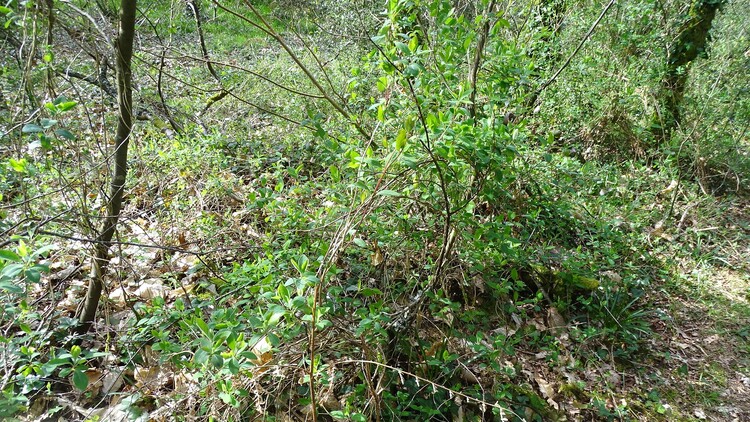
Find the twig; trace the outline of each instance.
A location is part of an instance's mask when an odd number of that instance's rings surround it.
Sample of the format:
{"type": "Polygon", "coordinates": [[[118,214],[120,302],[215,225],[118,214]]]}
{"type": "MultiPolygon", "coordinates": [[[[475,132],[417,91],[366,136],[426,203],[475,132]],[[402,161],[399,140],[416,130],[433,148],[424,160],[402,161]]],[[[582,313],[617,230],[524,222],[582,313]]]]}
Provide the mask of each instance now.
{"type": "Polygon", "coordinates": [[[568,57],[562,66],[556,71],[554,75],[540,86],[532,95],[527,103],[528,107],[534,104],[538,98],[539,94],[553,83],[562,72],[568,67],[572,60],[577,54],[588,40],[605,15],[617,0],[611,0],[604,8],[599,16],[593,24],[575,49],[568,57]]]}
{"type": "Polygon", "coordinates": [[[501,418],[504,418],[505,412],[511,414],[523,421],[526,420],[513,411],[498,404],[498,402],[492,403],[468,395],[452,389],[446,386],[433,381],[410,372],[406,371],[394,366],[371,360],[355,359],[349,359],[347,360],[337,361],[338,364],[369,364],[396,371],[400,377],[407,376],[430,385],[434,388],[443,390],[449,392],[450,395],[455,395],[463,398],[469,401],[479,404],[484,407],[490,407],[499,410],[501,418]]]}
{"type": "Polygon", "coordinates": [[[89,83],[99,88],[108,95],[113,98],[117,98],[117,93],[115,89],[109,84],[106,78],[106,63],[103,68],[98,77],[90,76],[85,75],[81,73],[67,69],[65,71],[61,71],[57,72],[60,76],[71,77],[79,79],[89,83]]]}
{"type": "Polygon", "coordinates": [[[222,82],[212,64],[206,45],[200,15],[200,10],[195,0],[187,0],[186,3],[191,9],[196,23],[199,42],[202,54],[209,72],[219,84],[221,87],[222,82]]]}
{"type": "Polygon", "coordinates": [[[157,91],[166,117],[170,124],[177,134],[181,135],[183,134],[181,126],[176,122],[172,115],[166,102],[162,87],[163,71],[165,63],[166,47],[162,51],[160,58],[159,69],[157,80],[157,91]]]}
{"type": "Polygon", "coordinates": [[[198,58],[190,55],[185,55],[184,57],[193,60],[216,64],[216,65],[223,66],[243,71],[267,82],[273,85],[296,95],[317,99],[324,99],[325,96],[302,92],[290,87],[284,85],[259,73],[242,66],[235,64],[202,58],[198,58]]]}
{"type": "Polygon", "coordinates": [[[295,63],[326,100],[340,114],[366,139],[370,138],[370,134],[345,110],[343,106],[336,101],[324,88],[310,70],[306,67],[289,46],[281,35],[280,36],[248,0],[244,0],[244,3],[261,22],[261,25],[234,11],[229,9],[215,0],[213,0],[218,7],[265,33],[271,37],[285,50],[287,54],[295,63]]]}
{"type": "Polygon", "coordinates": [[[109,240],[111,241],[103,241],[94,239],[78,237],[44,230],[41,230],[36,233],[69,240],[87,243],[99,243],[109,245],[121,245],[163,250],[171,252],[189,254],[189,255],[200,256],[207,255],[212,253],[238,249],[254,249],[250,247],[226,247],[207,250],[202,250],[198,252],[183,248],[159,245],[155,244],[146,244],[135,242],[109,240]]]}
{"type": "MultiPolygon", "coordinates": [[[[61,216],[70,211],[66,210],[59,213],[54,216],[48,217],[34,227],[18,235],[19,236],[24,236],[29,234],[39,229],[45,225],[61,216]]],[[[0,248],[4,247],[8,245],[17,241],[16,239],[9,239],[0,243],[0,248]]]]}

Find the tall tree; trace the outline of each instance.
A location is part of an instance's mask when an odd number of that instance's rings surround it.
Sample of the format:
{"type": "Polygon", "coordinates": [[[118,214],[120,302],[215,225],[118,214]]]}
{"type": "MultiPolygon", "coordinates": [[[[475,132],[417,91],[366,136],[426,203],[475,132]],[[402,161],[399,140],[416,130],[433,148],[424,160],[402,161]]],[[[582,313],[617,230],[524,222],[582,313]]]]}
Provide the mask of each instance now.
{"type": "Polygon", "coordinates": [[[115,139],[114,171],[110,187],[110,196],[107,206],[107,212],[94,245],[94,256],[87,294],[78,315],[79,323],[77,330],[79,334],[87,332],[94,320],[103,289],[103,280],[109,261],[109,247],[117,226],[122,206],[123,192],[127,174],[127,162],[128,146],[132,130],[133,115],[132,100],[132,87],[131,83],[132,75],[131,62],[133,51],[133,46],[137,0],[121,0],[119,34],[114,46],[116,59],[119,117],[115,139]]]}

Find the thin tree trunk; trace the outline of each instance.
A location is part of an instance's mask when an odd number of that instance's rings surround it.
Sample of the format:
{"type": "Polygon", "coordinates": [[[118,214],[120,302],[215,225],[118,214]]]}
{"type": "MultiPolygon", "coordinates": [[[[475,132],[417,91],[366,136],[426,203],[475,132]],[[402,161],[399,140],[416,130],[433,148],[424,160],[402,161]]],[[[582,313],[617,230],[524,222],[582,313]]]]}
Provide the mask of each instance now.
{"type": "Polygon", "coordinates": [[[204,60],[210,73],[219,84],[221,87],[222,82],[212,63],[206,46],[204,32],[203,33],[201,12],[199,2],[195,0],[187,0],[187,4],[195,20],[199,43],[204,60]]]}
{"type": "Polygon", "coordinates": [[[131,76],[132,78],[131,63],[135,26],[135,20],[137,0],[121,0],[120,13],[120,26],[118,38],[115,43],[115,47],[118,93],[119,119],[115,140],[115,156],[114,174],[111,182],[110,193],[110,199],[107,205],[107,214],[103,221],[101,230],[96,240],[92,267],[87,294],[78,315],[79,325],[76,330],[78,334],[86,333],[90,328],[94,320],[103,289],[103,280],[109,261],[109,246],[115,232],[122,206],[123,192],[127,174],[127,160],[128,146],[133,121],[131,76]]]}
{"type": "MultiPolygon", "coordinates": [[[[479,36],[475,52],[474,58],[470,66],[469,75],[468,79],[471,89],[469,109],[469,112],[472,119],[476,118],[476,96],[478,72],[480,67],[486,41],[489,34],[490,24],[491,23],[495,0],[491,0],[487,9],[483,24],[479,31],[479,36]]],[[[474,124],[476,125],[476,120],[474,124]]]]}
{"type": "Polygon", "coordinates": [[[661,129],[656,136],[663,141],[668,141],[673,131],[681,122],[681,116],[680,109],[686,87],[689,65],[704,52],[709,39],[709,32],[718,9],[724,4],[726,0],[697,0],[691,8],[688,19],[681,27],[678,37],[668,52],[665,77],[662,83],[662,110],[660,122],[661,129]]]}

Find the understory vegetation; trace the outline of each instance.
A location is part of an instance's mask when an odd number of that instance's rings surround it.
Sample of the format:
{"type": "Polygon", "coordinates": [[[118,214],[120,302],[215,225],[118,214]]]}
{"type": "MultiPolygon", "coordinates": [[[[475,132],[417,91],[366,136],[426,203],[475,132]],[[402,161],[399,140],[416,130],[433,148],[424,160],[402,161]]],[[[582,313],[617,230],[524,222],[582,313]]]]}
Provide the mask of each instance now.
{"type": "Polygon", "coordinates": [[[0,15],[0,420],[162,421],[643,421],[750,420],[750,6],[749,0],[517,1],[511,0],[263,1],[1,0],[0,15]]]}

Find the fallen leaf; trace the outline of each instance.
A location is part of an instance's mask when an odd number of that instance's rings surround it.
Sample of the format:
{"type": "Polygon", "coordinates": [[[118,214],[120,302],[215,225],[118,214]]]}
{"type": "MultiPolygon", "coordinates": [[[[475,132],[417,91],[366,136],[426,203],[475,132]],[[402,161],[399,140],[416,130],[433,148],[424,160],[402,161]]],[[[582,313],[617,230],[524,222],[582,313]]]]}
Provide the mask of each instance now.
{"type": "Polygon", "coordinates": [[[157,278],[153,278],[144,280],[138,288],[134,293],[134,295],[144,300],[148,300],[152,299],[156,297],[168,297],[169,293],[172,290],[168,287],[163,285],[162,280],[157,278]]]}
{"type": "Polygon", "coordinates": [[[560,329],[560,331],[566,328],[567,324],[565,320],[559,312],[556,307],[549,307],[547,314],[547,323],[551,329],[560,329]]]}
{"type": "Polygon", "coordinates": [[[371,261],[372,265],[377,267],[378,266],[384,261],[384,256],[376,241],[373,241],[372,244],[373,248],[373,252],[371,256],[371,261]]]}
{"type": "Polygon", "coordinates": [[[549,404],[556,409],[559,409],[559,405],[554,401],[554,397],[556,393],[556,390],[553,385],[537,374],[534,378],[538,385],[539,385],[540,391],[549,404]]]}
{"type": "Polygon", "coordinates": [[[126,367],[115,367],[103,377],[102,381],[103,385],[103,391],[105,395],[115,393],[119,391],[123,384],[123,374],[126,367]]]}
{"type": "Polygon", "coordinates": [[[136,382],[136,387],[143,388],[147,388],[152,391],[156,389],[159,384],[160,372],[160,367],[156,366],[150,367],[143,367],[137,366],[134,371],[134,378],[136,382]]]}

